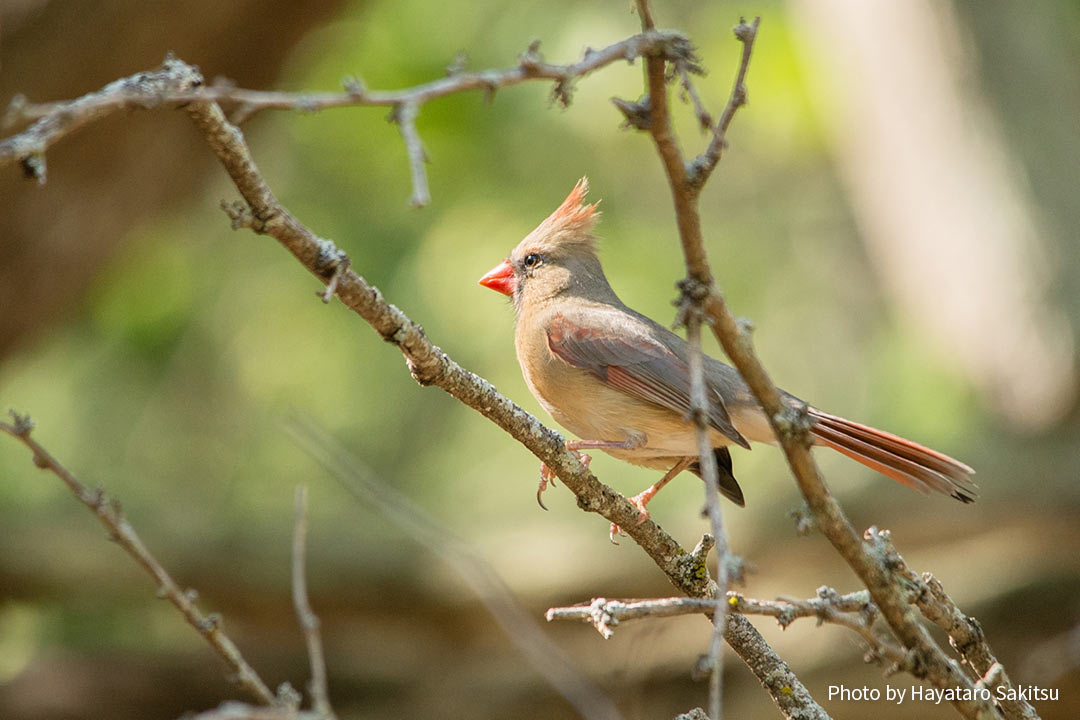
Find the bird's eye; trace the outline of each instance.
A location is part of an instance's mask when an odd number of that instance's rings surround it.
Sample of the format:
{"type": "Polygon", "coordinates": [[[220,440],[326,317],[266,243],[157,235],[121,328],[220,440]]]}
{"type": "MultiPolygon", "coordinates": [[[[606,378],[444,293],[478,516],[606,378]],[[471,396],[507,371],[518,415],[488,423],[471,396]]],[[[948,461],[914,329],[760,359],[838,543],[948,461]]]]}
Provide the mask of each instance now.
{"type": "Polygon", "coordinates": [[[524,266],[527,268],[533,268],[541,264],[542,260],[541,255],[534,253],[529,253],[524,259],[524,266]]]}

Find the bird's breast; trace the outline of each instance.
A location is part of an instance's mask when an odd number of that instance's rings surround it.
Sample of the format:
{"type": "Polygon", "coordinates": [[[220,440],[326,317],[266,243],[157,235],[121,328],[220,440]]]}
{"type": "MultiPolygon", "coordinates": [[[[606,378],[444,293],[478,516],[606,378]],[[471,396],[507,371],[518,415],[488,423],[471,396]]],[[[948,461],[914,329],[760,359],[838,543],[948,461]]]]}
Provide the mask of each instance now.
{"type": "MultiPolygon", "coordinates": [[[[547,343],[547,332],[541,326],[538,332],[526,332],[528,327],[519,327],[515,335],[516,350],[525,381],[531,392],[557,423],[583,440],[620,442],[632,439],[642,445],[628,450],[612,450],[610,454],[626,461],[649,465],[652,459],[697,455],[696,434],[694,428],[681,414],[629,394],[607,383],[605,379],[587,370],[570,365],[552,353],[547,343]]],[[[712,443],[716,446],[729,444],[729,440],[716,431],[710,433],[712,443]]]]}

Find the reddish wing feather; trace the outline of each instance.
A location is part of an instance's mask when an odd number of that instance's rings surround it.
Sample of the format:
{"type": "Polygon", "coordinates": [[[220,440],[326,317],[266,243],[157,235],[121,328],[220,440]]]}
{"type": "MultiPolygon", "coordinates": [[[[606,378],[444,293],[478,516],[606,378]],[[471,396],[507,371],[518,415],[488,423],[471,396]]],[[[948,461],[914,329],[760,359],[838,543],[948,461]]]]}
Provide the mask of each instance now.
{"type": "Polygon", "coordinates": [[[884,431],[812,409],[809,414],[816,424],[810,429],[816,440],[895,480],[925,493],[932,489],[970,503],[976,498],[977,490],[969,475],[974,471],[967,465],[939,452],[884,431]]]}

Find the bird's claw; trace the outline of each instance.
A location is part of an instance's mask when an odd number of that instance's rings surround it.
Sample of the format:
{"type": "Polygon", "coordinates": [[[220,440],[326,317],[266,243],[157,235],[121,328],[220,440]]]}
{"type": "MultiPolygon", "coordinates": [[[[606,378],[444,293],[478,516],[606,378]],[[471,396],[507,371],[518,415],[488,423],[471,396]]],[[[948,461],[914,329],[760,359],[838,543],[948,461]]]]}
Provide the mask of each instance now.
{"type": "MultiPolygon", "coordinates": [[[[540,479],[536,496],[539,506],[546,511],[548,509],[542,501],[542,495],[549,485],[555,485],[557,476],[555,472],[548,467],[546,463],[542,463],[540,470],[540,479]]],[[[591,456],[571,449],[581,463],[587,470],[591,462],[591,456]]]]}
{"type": "Polygon", "coordinates": [[[542,463],[540,471],[540,479],[536,496],[538,504],[543,510],[547,511],[548,509],[542,501],[542,494],[547,488],[549,484],[554,485],[557,476],[546,464],[542,463]]]}
{"type": "Polygon", "coordinates": [[[609,539],[612,544],[617,546],[619,544],[615,538],[619,534],[625,535],[620,526],[615,523],[611,523],[609,529],[609,539]]]}

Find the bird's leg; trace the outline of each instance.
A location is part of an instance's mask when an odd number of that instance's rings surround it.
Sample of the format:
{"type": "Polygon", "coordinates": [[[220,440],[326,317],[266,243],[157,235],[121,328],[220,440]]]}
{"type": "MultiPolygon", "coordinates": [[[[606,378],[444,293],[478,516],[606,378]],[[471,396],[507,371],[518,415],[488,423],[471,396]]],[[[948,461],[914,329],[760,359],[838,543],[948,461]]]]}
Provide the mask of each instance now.
{"type": "MultiPolygon", "coordinates": [[[[636,524],[640,524],[648,518],[647,503],[652,500],[655,495],[675,477],[692,464],[695,458],[691,456],[682,458],[658,481],[642,492],[628,499],[639,510],[640,514],[636,524]]],[[[614,538],[623,531],[616,523],[611,523],[609,531],[609,538],[613,544],[618,544],[614,538]]]]}
{"type": "MultiPolygon", "coordinates": [[[[575,454],[584,467],[588,468],[591,461],[591,456],[576,451],[583,449],[626,449],[631,450],[644,446],[645,442],[643,437],[634,435],[622,441],[588,440],[574,440],[566,442],[566,447],[575,454]]],[[[547,510],[541,499],[542,494],[550,484],[554,486],[556,475],[546,464],[542,463],[540,471],[540,480],[537,493],[537,501],[542,509],[547,510]]]]}

